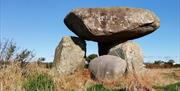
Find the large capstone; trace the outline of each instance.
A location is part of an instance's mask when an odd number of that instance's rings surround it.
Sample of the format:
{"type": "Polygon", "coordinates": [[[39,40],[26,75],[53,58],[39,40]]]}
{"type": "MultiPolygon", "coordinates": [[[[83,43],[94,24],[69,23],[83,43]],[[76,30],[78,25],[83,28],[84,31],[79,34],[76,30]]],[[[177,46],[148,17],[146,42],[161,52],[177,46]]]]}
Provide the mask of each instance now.
{"type": "Polygon", "coordinates": [[[86,49],[86,45],[85,41],[77,37],[72,37],[67,36],[63,37],[61,41],[57,47],[55,52],[54,63],[53,61],[56,70],[59,73],[63,75],[68,75],[72,73],[79,68],[84,66],[85,57],[86,49]]]}
{"type": "Polygon", "coordinates": [[[118,44],[110,48],[108,52],[108,55],[112,55],[117,56],[125,60],[126,60],[127,64],[127,72],[132,73],[137,72],[135,73],[139,72],[137,73],[143,72],[144,68],[143,59],[143,54],[140,48],[137,43],[136,43],[132,41],[126,41],[126,42],[118,44]]]}
{"type": "Polygon", "coordinates": [[[110,43],[114,42],[115,43],[121,41],[133,39],[141,37],[146,35],[156,30],[160,25],[160,21],[158,17],[152,12],[150,10],[138,8],[117,7],[116,7],[112,8],[84,8],[76,9],[72,11],[65,17],[64,21],[66,26],[73,32],[80,37],[86,40],[91,40],[103,43],[110,43]]]}
{"type": "Polygon", "coordinates": [[[124,75],[125,75],[126,68],[127,66],[126,61],[120,58],[120,57],[109,55],[104,55],[102,56],[101,56],[92,60],[91,61],[89,64],[89,69],[92,74],[93,77],[97,80],[115,80],[120,77],[124,75]]]}

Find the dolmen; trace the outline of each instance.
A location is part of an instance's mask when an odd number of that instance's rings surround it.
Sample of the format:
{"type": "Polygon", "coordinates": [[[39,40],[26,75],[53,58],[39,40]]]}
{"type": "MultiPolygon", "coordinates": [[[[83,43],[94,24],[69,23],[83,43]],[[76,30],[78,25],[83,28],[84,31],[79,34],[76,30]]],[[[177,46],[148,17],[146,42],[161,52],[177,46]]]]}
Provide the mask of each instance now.
{"type": "Polygon", "coordinates": [[[54,61],[56,69],[63,74],[70,74],[74,72],[84,61],[84,57],[86,56],[86,44],[84,40],[94,41],[98,43],[98,47],[99,57],[92,60],[89,64],[89,69],[95,77],[97,79],[107,79],[105,78],[112,79],[119,77],[117,76],[122,76],[126,73],[140,73],[144,69],[143,60],[143,54],[138,44],[133,41],[134,39],[142,37],[147,35],[157,30],[160,26],[160,21],[158,17],[151,11],[146,9],[137,8],[121,7],[114,7],[110,8],[80,8],[72,10],[65,18],[64,21],[65,25],[74,33],[79,37],[69,37],[67,36],[62,39],[60,43],[56,49],[54,61]],[[67,41],[64,40],[67,38],[67,41]]]}

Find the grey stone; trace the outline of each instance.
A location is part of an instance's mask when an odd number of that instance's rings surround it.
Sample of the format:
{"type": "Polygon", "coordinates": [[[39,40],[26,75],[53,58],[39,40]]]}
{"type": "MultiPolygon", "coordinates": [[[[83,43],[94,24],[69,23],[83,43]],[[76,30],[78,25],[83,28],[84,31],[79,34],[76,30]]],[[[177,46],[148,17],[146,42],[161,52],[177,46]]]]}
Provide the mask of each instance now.
{"type": "Polygon", "coordinates": [[[126,42],[118,44],[110,48],[108,54],[109,55],[119,56],[121,58],[127,61],[127,72],[131,73],[134,72],[140,72],[144,69],[143,58],[143,54],[140,48],[137,43],[136,43],[132,41],[126,41],[126,42]]]}
{"type": "Polygon", "coordinates": [[[105,55],[101,56],[92,60],[91,61],[89,64],[89,69],[92,74],[95,78],[97,80],[114,80],[124,75],[126,70],[126,61],[120,58],[120,57],[109,55],[105,55]]]}
{"type": "Polygon", "coordinates": [[[73,72],[79,68],[84,66],[85,57],[86,49],[86,45],[85,41],[80,39],[81,38],[76,37],[72,37],[67,36],[63,37],[61,41],[57,47],[55,53],[54,61],[53,63],[55,67],[56,71],[59,71],[57,72],[63,75],[68,75],[73,73],[75,73],[73,72]]]}
{"type": "Polygon", "coordinates": [[[104,43],[110,43],[114,42],[115,43],[121,41],[133,39],[141,37],[153,32],[154,31],[160,26],[160,21],[158,17],[151,11],[146,9],[137,8],[119,7],[115,7],[113,8],[82,8],[76,9],[72,11],[65,17],[64,22],[65,24],[69,29],[80,37],[86,40],[91,40],[104,43]]]}

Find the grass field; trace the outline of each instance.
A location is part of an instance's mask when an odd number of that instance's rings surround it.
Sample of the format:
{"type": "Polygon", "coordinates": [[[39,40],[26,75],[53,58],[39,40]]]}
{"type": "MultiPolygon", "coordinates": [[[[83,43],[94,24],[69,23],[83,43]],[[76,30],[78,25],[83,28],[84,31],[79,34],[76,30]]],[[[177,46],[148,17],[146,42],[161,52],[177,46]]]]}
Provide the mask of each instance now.
{"type": "MultiPolygon", "coordinates": [[[[90,78],[90,72],[86,69],[80,69],[78,70],[73,74],[69,76],[61,76],[56,73],[53,69],[47,68],[43,65],[36,63],[38,62],[34,62],[29,64],[24,68],[20,68],[19,63],[12,63],[3,68],[0,69],[0,91],[25,91],[25,85],[28,82],[33,82],[34,80],[32,81],[28,81],[29,77],[36,77],[36,74],[42,74],[47,75],[52,79],[53,83],[53,88],[57,91],[85,91],[92,86],[99,84],[101,84],[106,88],[117,89],[117,88],[121,89],[125,88],[129,88],[133,87],[133,85],[138,83],[138,85],[147,87],[148,88],[155,87],[154,89],[158,91],[164,91],[161,89],[171,84],[177,83],[180,82],[180,68],[157,69],[147,69],[143,75],[139,76],[129,76],[123,77],[118,80],[114,81],[108,81],[102,82],[95,81],[90,78]]],[[[42,78],[48,81],[49,78],[42,78]]],[[[45,81],[45,86],[48,85],[45,81]]],[[[31,84],[29,85],[35,86],[31,84]]],[[[39,79],[35,80],[36,81],[39,81],[37,80],[39,79]]],[[[45,90],[48,91],[50,90],[45,90]]]]}

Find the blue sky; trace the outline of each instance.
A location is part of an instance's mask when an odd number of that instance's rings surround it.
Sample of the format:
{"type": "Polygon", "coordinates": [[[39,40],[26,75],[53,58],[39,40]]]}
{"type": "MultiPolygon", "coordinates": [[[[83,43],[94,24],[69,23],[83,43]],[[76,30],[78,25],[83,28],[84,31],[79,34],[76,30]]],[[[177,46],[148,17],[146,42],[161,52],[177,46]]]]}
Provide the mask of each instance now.
{"type": "MultiPolygon", "coordinates": [[[[46,0],[0,0],[0,35],[1,39],[6,38],[13,39],[17,44],[19,46],[24,49],[26,48],[30,50],[35,50],[37,56],[41,57],[45,57],[47,61],[52,61],[55,49],[62,37],[66,35],[74,35],[65,25],[63,22],[65,15],[69,13],[72,9],[84,7],[118,7],[122,6],[131,7],[144,8],[149,9],[155,12],[159,17],[161,21],[160,28],[156,31],[151,34],[141,38],[135,40],[142,48],[146,61],[150,61],[154,59],[174,59],[178,62],[180,62],[180,0],[102,0],[46,0]]],[[[97,53],[97,47],[96,43],[92,42],[88,42],[88,54],[97,53]]]]}

